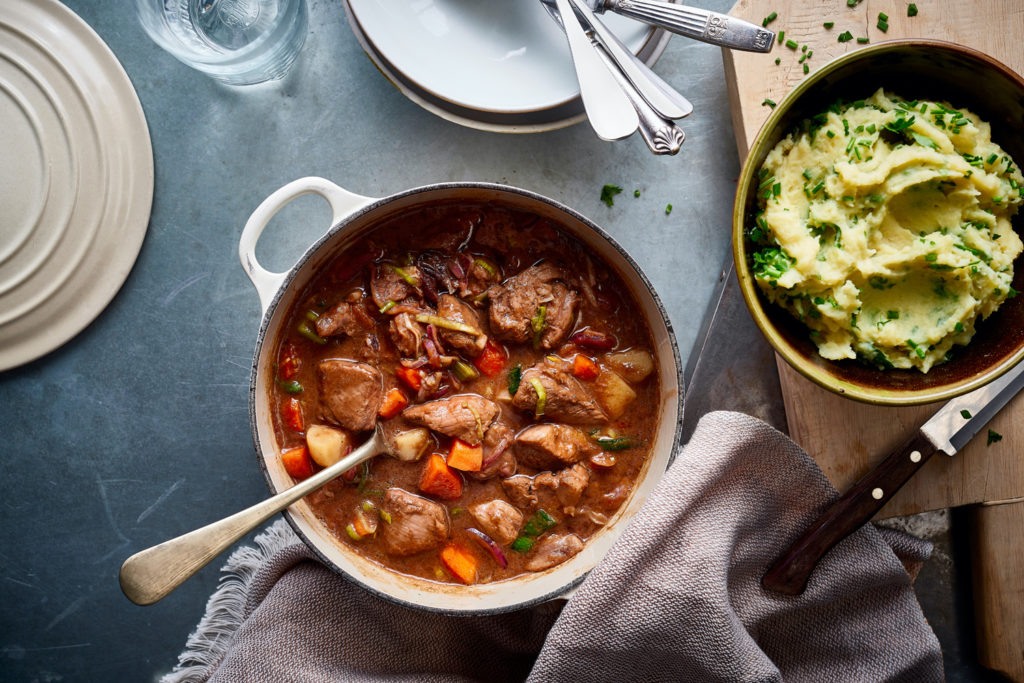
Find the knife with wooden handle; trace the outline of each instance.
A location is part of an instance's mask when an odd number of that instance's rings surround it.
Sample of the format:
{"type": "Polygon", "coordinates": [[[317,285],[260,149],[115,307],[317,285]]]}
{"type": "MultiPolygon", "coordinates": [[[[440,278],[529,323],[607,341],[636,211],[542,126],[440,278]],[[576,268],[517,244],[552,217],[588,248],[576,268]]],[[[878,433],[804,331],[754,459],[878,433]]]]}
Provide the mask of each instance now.
{"type": "Polygon", "coordinates": [[[951,400],[937,412],[909,439],[855,484],[842,496],[826,509],[816,521],[790,546],[761,579],[764,588],[791,595],[802,593],[815,566],[833,546],[872,518],[905,483],[938,451],[953,457],[1024,385],[1024,361],[1001,376],[976,390],[951,400]]]}

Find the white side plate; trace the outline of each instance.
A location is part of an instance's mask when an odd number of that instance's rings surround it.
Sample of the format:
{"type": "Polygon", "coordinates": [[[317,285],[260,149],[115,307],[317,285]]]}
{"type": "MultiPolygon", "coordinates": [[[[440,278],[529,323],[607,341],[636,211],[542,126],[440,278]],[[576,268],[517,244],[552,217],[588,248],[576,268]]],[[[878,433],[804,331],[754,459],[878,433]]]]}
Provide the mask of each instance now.
{"type": "Polygon", "coordinates": [[[106,307],[128,276],[138,254],[148,225],[153,191],[153,160],[148,128],[134,88],[114,54],[82,19],[54,0],[3,0],[0,4],[0,145],[4,162],[0,168],[0,370],[12,368],[42,356],[77,335],[106,307]]]}

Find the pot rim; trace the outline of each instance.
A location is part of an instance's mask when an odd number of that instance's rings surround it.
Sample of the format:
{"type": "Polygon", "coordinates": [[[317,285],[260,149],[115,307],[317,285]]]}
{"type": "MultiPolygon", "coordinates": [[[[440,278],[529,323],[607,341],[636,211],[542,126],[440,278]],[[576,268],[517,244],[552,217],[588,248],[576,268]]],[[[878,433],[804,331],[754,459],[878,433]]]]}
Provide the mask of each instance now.
{"type": "MultiPolygon", "coordinates": [[[[276,492],[260,438],[257,413],[258,379],[261,353],[268,341],[271,320],[296,278],[329,240],[356,220],[399,200],[417,195],[449,190],[488,190],[519,195],[548,205],[576,220],[614,249],[640,280],[660,315],[671,351],[671,360],[678,389],[676,422],[665,466],[666,471],[671,466],[681,445],[685,390],[682,365],[676,336],[665,306],[647,275],[629,253],[609,234],[593,221],[577,211],[553,199],[532,191],[500,183],[458,181],[422,185],[379,198],[371,199],[346,215],[336,218],[322,236],[315,240],[285,273],[277,289],[263,310],[252,361],[249,392],[249,419],[256,457],[271,493],[276,492]]],[[[551,591],[521,602],[479,609],[455,610],[421,604],[378,589],[343,570],[310,539],[293,517],[294,513],[287,509],[282,513],[297,536],[321,561],[336,573],[374,595],[395,604],[423,611],[454,616],[483,616],[515,611],[567,596],[586,578],[592,568],[551,591]]],[[[616,520],[615,526],[627,525],[636,514],[616,520]]],[[[513,586],[515,577],[503,580],[513,586]]],[[[395,574],[401,574],[387,568],[382,569],[395,574]]]]}

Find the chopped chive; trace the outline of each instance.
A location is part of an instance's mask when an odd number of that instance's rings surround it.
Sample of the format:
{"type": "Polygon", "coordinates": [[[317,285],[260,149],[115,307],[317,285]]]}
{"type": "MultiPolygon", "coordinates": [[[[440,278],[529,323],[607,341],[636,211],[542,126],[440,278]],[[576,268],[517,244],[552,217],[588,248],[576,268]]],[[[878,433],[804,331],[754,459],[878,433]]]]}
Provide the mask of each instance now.
{"type": "Polygon", "coordinates": [[[767,98],[762,102],[762,106],[768,106],[773,109],[776,107],[776,102],[771,99],[767,98]]]}
{"type": "Polygon", "coordinates": [[[909,3],[907,10],[907,16],[910,17],[916,16],[918,13],[918,9],[915,3],[909,3]]]}
{"type": "Polygon", "coordinates": [[[804,74],[808,74],[809,72],[809,65],[805,63],[803,65],[803,72],[804,74]]]}
{"type": "Polygon", "coordinates": [[[826,29],[830,29],[834,27],[834,22],[830,21],[823,23],[823,27],[826,29]]]}
{"type": "Polygon", "coordinates": [[[853,35],[849,31],[845,31],[838,36],[837,41],[841,43],[848,42],[853,39],[853,35]]]}
{"type": "Polygon", "coordinates": [[[791,49],[796,50],[799,46],[797,42],[791,39],[787,39],[785,43],[786,47],[791,49]]]}
{"type": "Polygon", "coordinates": [[[832,138],[834,138],[835,137],[835,133],[831,130],[827,130],[826,133],[827,137],[832,138]]]}
{"type": "Polygon", "coordinates": [[[997,432],[989,428],[987,436],[987,441],[986,445],[990,445],[997,442],[1002,440],[1003,436],[997,432]]]}
{"type": "Polygon", "coordinates": [[[777,12],[772,11],[768,16],[763,19],[762,26],[766,28],[768,24],[775,20],[778,16],[777,12]]]}
{"type": "Polygon", "coordinates": [[[888,21],[888,15],[883,12],[879,12],[878,17],[879,21],[888,21]]]}
{"type": "Polygon", "coordinates": [[[778,34],[777,39],[778,43],[781,44],[784,42],[784,38],[785,32],[780,30],[778,34]]]}
{"type": "Polygon", "coordinates": [[[965,419],[969,419],[973,416],[969,410],[964,409],[960,411],[961,416],[965,419]]]}
{"type": "Polygon", "coordinates": [[[780,64],[781,60],[781,58],[776,58],[775,60],[775,64],[778,65],[780,64]]]}
{"type": "Polygon", "coordinates": [[[870,40],[866,37],[858,37],[855,41],[859,44],[867,44],[870,40]]]}
{"type": "Polygon", "coordinates": [[[887,22],[880,19],[877,23],[876,27],[883,32],[887,32],[888,27],[888,23],[887,22]]]}
{"type": "Polygon", "coordinates": [[[669,203],[668,205],[667,203],[665,210],[665,214],[667,215],[671,214],[673,208],[671,203],[669,203]]]}
{"type": "Polygon", "coordinates": [[[780,196],[781,192],[781,183],[776,182],[773,186],[772,189],[772,194],[777,197],[780,196]]]}
{"type": "Polygon", "coordinates": [[[991,164],[995,163],[998,157],[997,153],[993,153],[986,159],[986,163],[991,164]]]}
{"type": "Polygon", "coordinates": [[[634,192],[634,197],[636,198],[640,197],[640,193],[641,194],[639,189],[636,189],[634,192]]]}
{"type": "Polygon", "coordinates": [[[806,52],[808,48],[808,47],[806,44],[801,46],[801,50],[802,52],[806,52]]]}
{"type": "Polygon", "coordinates": [[[609,207],[614,206],[614,196],[617,194],[622,192],[622,188],[612,184],[605,184],[602,188],[600,196],[600,201],[604,202],[609,207]]]}

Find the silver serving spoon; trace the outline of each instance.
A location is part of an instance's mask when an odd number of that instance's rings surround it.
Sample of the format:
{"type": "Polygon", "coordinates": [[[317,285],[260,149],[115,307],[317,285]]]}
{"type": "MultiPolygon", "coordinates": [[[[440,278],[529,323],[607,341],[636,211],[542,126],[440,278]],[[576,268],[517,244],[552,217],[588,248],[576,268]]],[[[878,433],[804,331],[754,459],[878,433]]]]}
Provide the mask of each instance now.
{"type": "Polygon", "coordinates": [[[241,512],[132,555],[122,565],[119,576],[121,588],[125,595],[136,604],[145,605],[153,604],[163,598],[250,531],[280,511],[354,467],[385,450],[385,442],[378,428],[371,438],[338,462],[282,492],[241,512]]]}
{"type": "MultiPolygon", "coordinates": [[[[771,31],[736,17],[661,0],[582,0],[595,13],[602,13],[607,10],[704,42],[733,49],[765,53],[770,52],[774,45],[775,34],[771,31]]],[[[553,0],[541,0],[548,3],[553,0]]]]}

